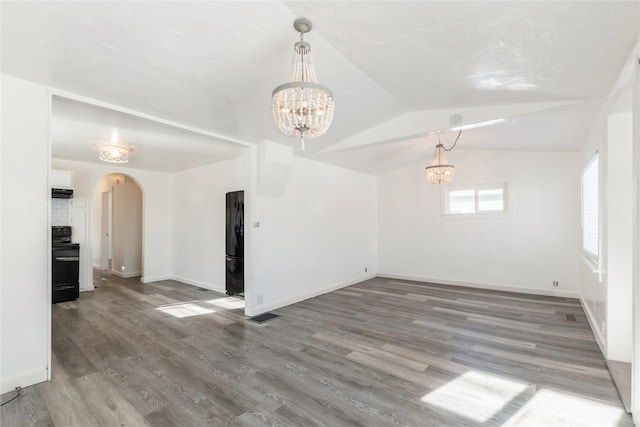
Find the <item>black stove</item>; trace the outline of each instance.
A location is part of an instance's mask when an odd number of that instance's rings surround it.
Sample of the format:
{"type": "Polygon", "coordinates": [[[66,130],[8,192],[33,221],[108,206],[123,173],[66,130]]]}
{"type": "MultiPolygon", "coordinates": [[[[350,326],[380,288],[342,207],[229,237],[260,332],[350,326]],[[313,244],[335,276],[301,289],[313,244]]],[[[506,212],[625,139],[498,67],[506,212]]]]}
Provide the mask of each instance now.
{"type": "Polygon", "coordinates": [[[58,245],[62,244],[71,243],[72,231],[71,226],[51,226],[51,235],[52,245],[58,245]]]}
{"type": "Polygon", "coordinates": [[[76,243],[56,242],[52,242],[52,247],[74,247],[79,249],[80,244],[76,243]]]}
{"type": "Polygon", "coordinates": [[[62,302],[76,300],[79,296],[79,244],[71,242],[72,231],[70,226],[52,226],[52,295],[52,303],[62,302]]]}

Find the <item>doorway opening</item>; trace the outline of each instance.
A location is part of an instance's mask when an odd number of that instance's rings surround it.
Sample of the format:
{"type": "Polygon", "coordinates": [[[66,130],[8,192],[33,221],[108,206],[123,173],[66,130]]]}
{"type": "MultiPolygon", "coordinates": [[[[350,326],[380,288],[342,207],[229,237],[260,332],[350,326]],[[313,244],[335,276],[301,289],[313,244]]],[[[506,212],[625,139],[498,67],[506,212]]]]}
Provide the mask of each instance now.
{"type": "Polygon", "coordinates": [[[142,248],[143,230],[143,192],[137,181],[129,175],[117,173],[112,173],[101,178],[97,184],[94,193],[95,200],[100,204],[100,208],[95,210],[94,224],[98,229],[94,235],[101,236],[94,241],[94,267],[102,271],[107,271],[120,277],[127,278],[143,276],[143,252],[142,248]]]}

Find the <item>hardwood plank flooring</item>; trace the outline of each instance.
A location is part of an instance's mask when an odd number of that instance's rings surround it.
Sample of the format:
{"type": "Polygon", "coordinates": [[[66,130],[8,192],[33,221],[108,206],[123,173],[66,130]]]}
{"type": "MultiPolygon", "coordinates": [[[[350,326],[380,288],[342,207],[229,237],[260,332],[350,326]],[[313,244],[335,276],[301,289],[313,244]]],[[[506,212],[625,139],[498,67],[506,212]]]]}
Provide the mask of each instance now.
{"type": "Polygon", "coordinates": [[[632,387],[631,385],[632,367],[631,363],[622,362],[610,360],[607,360],[607,365],[611,373],[615,385],[619,393],[624,406],[627,412],[631,412],[631,391],[632,387]]]}
{"type": "MultiPolygon", "coordinates": [[[[43,426],[389,426],[564,426],[624,427],[633,425],[630,415],[625,412],[581,307],[575,300],[376,278],[275,311],[281,316],[261,325],[246,320],[238,299],[172,281],[145,284],[96,272],[96,291],[82,294],[79,300],[53,306],[52,331],[52,381],[25,388],[23,395],[0,409],[0,424],[4,427],[43,426]]],[[[13,393],[6,393],[1,400],[7,401],[13,393]]]]}

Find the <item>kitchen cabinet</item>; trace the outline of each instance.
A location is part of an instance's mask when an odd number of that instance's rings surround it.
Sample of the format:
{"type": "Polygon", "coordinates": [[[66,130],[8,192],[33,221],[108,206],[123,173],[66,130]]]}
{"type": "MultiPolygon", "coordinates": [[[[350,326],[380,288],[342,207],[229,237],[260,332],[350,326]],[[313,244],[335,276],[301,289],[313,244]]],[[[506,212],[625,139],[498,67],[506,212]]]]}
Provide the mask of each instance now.
{"type": "Polygon", "coordinates": [[[73,172],[64,170],[50,169],[50,175],[49,180],[51,188],[73,189],[73,172]]]}

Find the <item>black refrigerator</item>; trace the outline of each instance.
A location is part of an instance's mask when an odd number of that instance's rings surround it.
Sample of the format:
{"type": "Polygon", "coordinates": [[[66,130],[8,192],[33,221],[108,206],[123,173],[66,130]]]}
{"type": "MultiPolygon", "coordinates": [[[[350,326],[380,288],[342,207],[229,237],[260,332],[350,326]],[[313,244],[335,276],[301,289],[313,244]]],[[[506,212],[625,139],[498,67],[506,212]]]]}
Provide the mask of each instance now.
{"type": "Polygon", "coordinates": [[[244,293],[244,191],[226,192],[226,247],[225,251],[226,273],[225,285],[227,295],[241,294],[244,293]]]}

